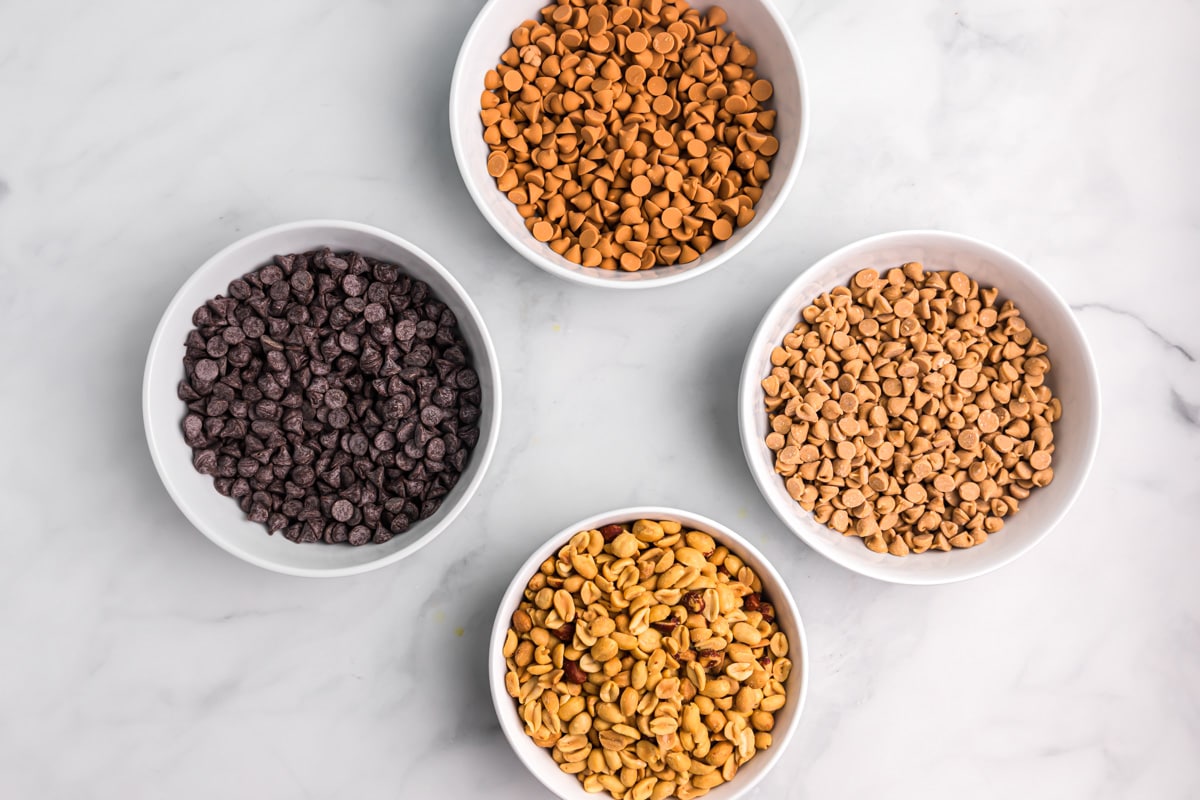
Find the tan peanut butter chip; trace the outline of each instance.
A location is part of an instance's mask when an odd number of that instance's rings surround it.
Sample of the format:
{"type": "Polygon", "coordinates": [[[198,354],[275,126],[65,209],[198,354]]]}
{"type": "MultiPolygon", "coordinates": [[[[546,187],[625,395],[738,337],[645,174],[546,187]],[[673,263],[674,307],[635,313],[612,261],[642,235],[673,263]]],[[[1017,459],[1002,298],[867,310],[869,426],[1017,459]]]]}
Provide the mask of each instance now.
{"type": "Polygon", "coordinates": [[[773,134],[777,113],[764,105],[773,95],[772,83],[757,74],[757,54],[724,26],[727,14],[715,5],[703,13],[680,0],[629,0],[622,2],[560,0],[543,8],[539,20],[527,20],[514,30],[496,68],[485,73],[479,113],[488,148],[487,172],[517,209],[534,238],[572,262],[612,270],[636,270],[690,262],[752,221],[780,141],[773,134]]]}
{"type": "Polygon", "coordinates": [[[621,800],[694,799],[735,778],[738,769],[771,745],[776,713],[786,704],[788,679],[793,669],[787,636],[776,625],[774,607],[763,594],[760,578],[735,555],[705,532],[685,530],[678,522],[642,520],[579,532],[531,577],[502,645],[506,690],[515,699],[526,734],[539,746],[547,749],[561,770],[576,777],[588,793],[606,792],[621,800]]]}
{"type": "Polygon", "coordinates": [[[770,432],[765,439],[788,494],[822,523],[846,535],[857,535],[871,551],[898,556],[979,545],[999,530],[1032,491],[1053,481],[1053,424],[1062,416],[1062,405],[1044,381],[1051,367],[1046,346],[1034,336],[1012,301],[999,302],[998,289],[981,287],[963,272],[931,271],[912,261],[884,272],[863,268],[846,284],[821,295],[801,311],[801,320],[771,353],[772,372],[762,380],[770,432]]]}

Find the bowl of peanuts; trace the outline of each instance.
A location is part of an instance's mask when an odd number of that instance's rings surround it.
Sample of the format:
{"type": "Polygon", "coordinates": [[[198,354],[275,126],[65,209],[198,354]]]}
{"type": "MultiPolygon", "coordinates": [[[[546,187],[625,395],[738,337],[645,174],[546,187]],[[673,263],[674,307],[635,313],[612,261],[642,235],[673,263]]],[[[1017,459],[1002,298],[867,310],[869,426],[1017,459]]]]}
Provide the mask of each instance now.
{"type": "Polygon", "coordinates": [[[979,576],[1011,562],[1041,541],[1065,516],[1085,482],[1099,442],[1100,386],[1089,346],[1068,305],[1049,283],[1015,256],[979,240],[940,231],[905,231],[867,238],[836,251],[802,273],[774,302],[754,335],[745,360],[739,388],[740,435],[750,471],[771,508],[807,545],[844,567],[881,580],[911,584],[941,584],[979,576]]]}
{"type": "Polygon", "coordinates": [[[491,694],[503,732],[520,760],[555,795],[570,800],[605,793],[619,800],[709,797],[720,800],[739,797],[756,785],[779,760],[798,725],[808,686],[807,644],[801,619],[783,579],[757,550],[732,530],[699,515],[660,506],[619,509],[587,518],[555,534],[524,563],[502,599],[493,628],[488,658],[491,694]]]}
{"type": "Polygon", "coordinates": [[[531,263],[553,274],[579,283],[616,288],[651,288],[695,277],[732,258],[766,227],[790,191],[804,155],[808,133],[808,95],[801,59],[785,21],[769,0],[744,0],[729,6],[692,7],[686,0],[559,0],[544,6],[524,0],[490,0],[478,15],[461,48],[450,88],[450,132],[456,160],[472,199],[498,234],[531,263]]]}

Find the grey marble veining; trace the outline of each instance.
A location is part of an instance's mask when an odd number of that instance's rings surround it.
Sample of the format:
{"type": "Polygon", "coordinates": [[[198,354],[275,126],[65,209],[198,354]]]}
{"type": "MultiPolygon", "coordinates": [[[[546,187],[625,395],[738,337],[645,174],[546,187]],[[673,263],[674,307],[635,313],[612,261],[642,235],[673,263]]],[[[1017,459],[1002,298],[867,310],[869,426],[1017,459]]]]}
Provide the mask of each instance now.
{"type": "Polygon", "coordinates": [[[1200,559],[1200,337],[1195,321],[1199,243],[1200,9],[1191,1],[779,2],[806,59],[813,104],[811,145],[795,189],[774,224],[735,261],[686,285],[644,293],[609,293],[568,285],[522,262],[475,212],[452,161],[445,110],[453,59],[480,2],[107,2],[0,2],[0,795],[6,798],[413,797],[540,797],[546,795],[513,757],[496,726],[483,674],[487,634],[498,598],[518,565],[543,537],[592,512],[633,503],[676,504],[719,519],[755,540],[792,585],[811,638],[811,695],[797,738],[755,797],[1179,798],[1200,796],[1200,595],[1194,575],[1200,559]],[[824,253],[864,235],[910,227],[941,227],[992,241],[1030,261],[1073,303],[1098,357],[1106,407],[1102,445],[1089,485],[1060,529],[1035,551],[998,573],[961,585],[922,589],[887,585],[850,574],[810,552],[771,515],[745,470],[735,427],[736,380],[746,342],[776,291],[824,253]],[[216,249],[262,226],[305,217],[341,217],[375,224],[412,239],[453,270],[486,315],[502,361],[506,406],[500,446],[484,487],[453,528],[409,562],[353,579],[313,582],[266,573],[227,556],[190,527],[162,489],[145,450],[139,395],[144,356],[159,314],[180,283],[216,249]]]}

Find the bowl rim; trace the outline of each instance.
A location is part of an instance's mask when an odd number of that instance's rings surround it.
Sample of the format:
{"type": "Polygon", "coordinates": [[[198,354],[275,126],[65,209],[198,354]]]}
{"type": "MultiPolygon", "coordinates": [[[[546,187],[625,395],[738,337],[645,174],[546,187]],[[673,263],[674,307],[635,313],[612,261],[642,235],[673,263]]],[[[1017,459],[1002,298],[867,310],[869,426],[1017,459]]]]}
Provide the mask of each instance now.
{"type": "Polygon", "coordinates": [[[195,528],[224,551],[248,563],[278,573],[299,577],[335,578],[365,573],[397,562],[421,550],[449,527],[473,497],[486,474],[498,442],[502,411],[501,375],[494,344],[483,317],[473,300],[454,276],[426,251],[407,240],[381,228],[352,221],[332,219],[308,219],[271,226],[239,238],[217,251],[192,272],[172,297],[159,320],[149,346],[143,375],[142,392],[143,425],[148,447],[158,476],[175,504],[195,528]],[[335,229],[368,235],[407,250],[446,281],[456,296],[454,300],[469,314],[480,333],[484,346],[483,363],[476,366],[486,368],[493,385],[491,402],[492,422],[481,447],[475,448],[480,465],[456,502],[445,509],[445,516],[428,532],[392,553],[361,564],[342,567],[300,567],[279,563],[244,550],[228,537],[210,530],[208,524],[192,505],[187,494],[174,482],[176,467],[167,463],[161,451],[154,427],[152,385],[158,361],[165,358],[165,330],[180,312],[184,298],[195,285],[204,279],[214,266],[238,251],[263,239],[280,234],[319,229],[335,229]]]}
{"type": "MultiPolygon", "coordinates": [[[[759,562],[759,574],[765,573],[780,589],[772,599],[776,606],[782,601],[794,621],[795,641],[789,641],[789,653],[799,653],[799,683],[794,695],[789,692],[789,705],[794,704],[794,712],[786,731],[772,731],[775,737],[770,749],[759,756],[768,759],[757,776],[736,788],[729,800],[741,796],[755,787],[776,767],[796,733],[803,713],[811,680],[812,662],[803,619],[797,607],[789,585],[770,560],[747,539],[730,528],[704,515],[669,506],[644,505],[619,508],[591,515],[563,528],[543,541],[517,570],[500,600],[494,620],[487,650],[489,690],[498,722],[508,744],[528,771],[550,792],[561,797],[542,777],[548,763],[531,761],[525,748],[517,744],[530,742],[520,725],[513,699],[504,688],[505,662],[499,658],[512,613],[528,580],[547,557],[565,544],[578,531],[591,529],[610,520],[676,519],[691,527],[704,530],[726,540],[739,556],[747,554],[759,562]]],[[[585,797],[581,786],[579,797],[585,797]]]]}
{"type": "Polygon", "coordinates": [[[663,277],[647,276],[639,280],[619,280],[603,277],[603,269],[596,273],[569,269],[544,255],[527,241],[511,232],[495,214],[484,199],[483,190],[474,179],[458,132],[455,101],[465,80],[466,55],[474,45],[477,34],[483,27],[483,20],[494,8],[510,0],[489,0],[477,14],[466,34],[457,56],[450,87],[448,112],[452,149],[463,181],[475,205],[490,225],[509,245],[513,250],[544,271],[566,280],[583,285],[620,290],[635,290],[657,288],[679,283],[703,275],[735,257],[767,228],[785,203],[793,188],[806,152],[811,124],[811,103],[804,63],[794,37],[784,17],[772,0],[759,0],[781,33],[795,68],[800,96],[800,105],[796,153],[775,200],[758,215],[750,227],[735,232],[736,239],[726,250],[705,264],[663,277]]]}
{"type": "Polygon", "coordinates": [[[1088,479],[1098,450],[1102,421],[1102,399],[1098,372],[1091,346],[1077,318],[1064,298],[1037,270],[1007,250],[968,235],[933,229],[907,229],[873,235],[849,243],[822,257],[801,272],[783,288],[762,316],[751,337],[739,378],[738,414],[741,443],[748,470],[767,504],[783,524],[811,549],[842,567],[865,576],[894,584],[927,586],[951,584],[979,577],[1008,565],[1046,539],[1072,508],[1088,479]],[[906,575],[887,568],[861,563],[843,558],[841,553],[813,542],[823,531],[814,531],[794,524],[775,491],[775,474],[767,475],[756,469],[752,449],[760,445],[754,429],[754,421],[760,410],[753,395],[760,382],[752,372],[762,353],[757,345],[775,319],[795,302],[791,297],[797,287],[852,250],[883,248],[901,241],[914,239],[934,240],[949,245],[962,244],[988,251],[997,258],[1011,263],[1048,299],[1070,327],[1082,346],[1082,362],[1089,395],[1095,399],[1096,419],[1083,443],[1083,461],[1076,485],[1041,530],[1023,546],[1002,557],[955,575],[945,577],[916,572],[906,575]]]}

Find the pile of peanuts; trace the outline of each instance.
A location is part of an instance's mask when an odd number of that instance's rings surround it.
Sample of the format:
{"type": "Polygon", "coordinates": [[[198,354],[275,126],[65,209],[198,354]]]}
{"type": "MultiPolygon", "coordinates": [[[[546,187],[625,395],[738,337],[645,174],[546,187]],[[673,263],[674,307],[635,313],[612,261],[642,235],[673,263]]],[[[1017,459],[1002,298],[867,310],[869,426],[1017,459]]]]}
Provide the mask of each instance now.
{"type": "Polygon", "coordinates": [[[752,220],[780,142],[772,135],[776,114],[762,105],[773,95],[772,84],[756,75],[757,54],[722,26],[727,14],[715,5],[703,16],[683,0],[559,0],[541,9],[541,21],[528,20],[515,30],[497,68],[486,73],[481,99],[483,136],[490,148],[486,169],[518,210],[532,236],[572,262],[589,267],[631,271],[690,262],[752,220]]]}
{"type": "Polygon", "coordinates": [[[802,311],[801,320],[771,353],[772,372],[762,381],[771,432],[765,437],[790,496],[822,523],[846,535],[858,535],[871,550],[896,556],[979,545],[999,530],[1032,490],[1052,482],[1053,426],[1063,409],[1044,381],[1051,367],[1046,346],[1034,336],[1010,300],[997,306],[998,289],[982,287],[962,272],[928,271],[914,261],[881,275],[869,268],[858,272],[849,283],[822,295],[802,311]]]}
{"type": "Polygon", "coordinates": [[[527,733],[539,747],[547,748],[563,771],[577,776],[585,790],[633,800],[698,797],[734,777],[739,767],[771,744],[774,715],[787,701],[785,686],[792,668],[786,635],[776,626],[774,606],[763,596],[760,578],[738,558],[704,532],[684,530],[678,522],[642,520],[629,526],[616,524],[578,533],[530,579],[503,645],[506,690],[516,701],[527,733]]]}

